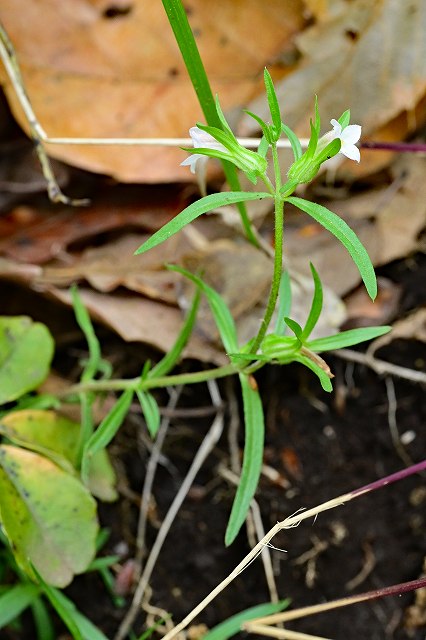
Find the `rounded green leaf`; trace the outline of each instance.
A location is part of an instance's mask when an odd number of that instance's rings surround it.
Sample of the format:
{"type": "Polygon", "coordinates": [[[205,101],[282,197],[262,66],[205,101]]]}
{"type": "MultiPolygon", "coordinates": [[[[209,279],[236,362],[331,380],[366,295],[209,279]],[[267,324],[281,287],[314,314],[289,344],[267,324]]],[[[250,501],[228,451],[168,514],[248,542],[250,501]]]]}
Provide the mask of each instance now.
{"type": "Polygon", "coordinates": [[[55,586],[63,587],[70,583],[74,575],[83,572],[94,558],[96,551],[96,537],[98,529],[95,501],[81,482],[48,459],[35,453],[9,445],[1,445],[0,450],[0,517],[3,528],[13,547],[15,558],[22,568],[31,576],[33,565],[46,582],[55,586]]]}
{"type": "MultiPolygon", "coordinates": [[[[78,446],[81,426],[79,424],[51,410],[41,410],[29,409],[12,412],[0,420],[0,434],[5,436],[14,443],[34,451],[49,458],[65,470],[70,472],[72,468],[76,468],[78,460],[78,446]]],[[[103,449],[94,455],[90,465],[87,486],[93,495],[104,501],[113,501],[118,497],[115,488],[115,474],[109,459],[107,451],[103,449]]]]}
{"type": "Polygon", "coordinates": [[[54,344],[52,336],[46,326],[40,323],[34,322],[28,317],[23,316],[15,317],[0,317],[0,405],[15,400],[24,394],[34,389],[47,377],[54,349],[54,344]]]}

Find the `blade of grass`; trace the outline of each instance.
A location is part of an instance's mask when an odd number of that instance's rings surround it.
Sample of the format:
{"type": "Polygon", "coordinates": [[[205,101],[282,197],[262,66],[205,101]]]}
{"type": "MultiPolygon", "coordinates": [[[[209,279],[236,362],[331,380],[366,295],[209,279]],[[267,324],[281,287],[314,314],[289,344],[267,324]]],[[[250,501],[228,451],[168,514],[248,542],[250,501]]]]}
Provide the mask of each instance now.
{"type": "Polygon", "coordinates": [[[2,628],[18,616],[39,597],[40,589],[36,585],[30,584],[19,584],[12,587],[0,596],[0,628],[2,628]]]}
{"type": "MultiPolygon", "coordinates": [[[[203,63],[183,5],[181,0],[162,0],[164,7],[194,89],[208,125],[223,128],[216,110],[215,101],[203,63]]],[[[247,237],[252,244],[259,246],[256,236],[252,229],[245,205],[241,201],[237,205],[245,232],[247,237]]],[[[234,166],[228,162],[222,161],[223,168],[228,183],[232,191],[240,191],[241,187],[237,172],[234,166]]]]}
{"type": "Polygon", "coordinates": [[[121,425],[129,409],[133,396],[133,389],[126,389],[122,394],[106,417],[102,421],[97,429],[87,442],[84,448],[81,467],[81,475],[84,483],[86,483],[88,476],[90,461],[94,454],[107,446],[113,438],[121,425]]]}
{"type": "Polygon", "coordinates": [[[45,603],[40,596],[31,604],[32,613],[36,630],[37,640],[56,640],[56,635],[51,616],[45,603]]]}
{"type": "Polygon", "coordinates": [[[251,607],[229,618],[212,629],[203,636],[203,640],[226,640],[241,631],[241,625],[257,618],[271,615],[280,612],[291,604],[289,598],[276,603],[267,603],[251,607]]]}
{"type": "Polygon", "coordinates": [[[185,346],[192,332],[196,317],[200,299],[200,292],[198,288],[193,299],[190,310],[186,317],[184,324],[173,346],[157,364],[152,369],[148,374],[149,379],[166,375],[175,365],[178,361],[185,346]]]}

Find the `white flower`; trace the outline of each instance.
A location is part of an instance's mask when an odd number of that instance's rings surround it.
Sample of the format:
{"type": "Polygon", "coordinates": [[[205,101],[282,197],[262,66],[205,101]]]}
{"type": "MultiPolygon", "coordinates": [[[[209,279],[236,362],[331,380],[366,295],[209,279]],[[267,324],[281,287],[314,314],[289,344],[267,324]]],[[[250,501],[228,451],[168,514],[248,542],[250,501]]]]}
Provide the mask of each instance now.
{"type": "MultiPolygon", "coordinates": [[[[227,149],[222,144],[218,142],[208,133],[202,130],[198,127],[194,125],[189,131],[194,148],[208,148],[227,153],[229,153],[227,149]]],[[[192,154],[182,162],[180,166],[190,166],[190,169],[193,174],[196,172],[196,167],[198,161],[201,165],[200,170],[204,169],[204,166],[208,159],[208,157],[200,154],[192,154]]]]}
{"type": "Polygon", "coordinates": [[[342,126],[334,118],[330,122],[334,130],[325,135],[330,136],[330,141],[334,139],[340,139],[341,143],[341,147],[340,152],[348,158],[358,162],[360,161],[360,150],[355,146],[361,136],[361,125],[349,125],[342,130],[342,126]]]}

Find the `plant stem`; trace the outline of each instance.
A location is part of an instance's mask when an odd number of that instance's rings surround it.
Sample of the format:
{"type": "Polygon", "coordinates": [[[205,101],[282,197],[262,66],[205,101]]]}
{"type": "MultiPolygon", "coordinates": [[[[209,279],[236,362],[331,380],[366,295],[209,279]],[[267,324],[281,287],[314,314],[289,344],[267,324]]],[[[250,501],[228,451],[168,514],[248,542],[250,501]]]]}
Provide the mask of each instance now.
{"type": "Polygon", "coordinates": [[[174,375],[149,378],[142,380],[140,378],[105,380],[82,382],[71,386],[67,389],[56,394],[59,397],[66,397],[80,393],[89,392],[122,391],[129,389],[144,391],[155,388],[162,388],[180,385],[198,383],[220,378],[236,374],[241,370],[233,364],[229,364],[214,369],[174,375]]]}
{"type": "Polygon", "coordinates": [[[280,169],[276,144],[271,145],[275,177],[275,193],[274,197],[275,205],[275,211],[274,215],[275,219],[274,240],[274,268],[270,292],[267,305],[261,326],[252,346],[251,353],[256,353],[265,336],[272,318],[276,305],[278,297],[282,271],[283,249],[284,200],[284,198],[280,195],[281,181],[280,169]]]}

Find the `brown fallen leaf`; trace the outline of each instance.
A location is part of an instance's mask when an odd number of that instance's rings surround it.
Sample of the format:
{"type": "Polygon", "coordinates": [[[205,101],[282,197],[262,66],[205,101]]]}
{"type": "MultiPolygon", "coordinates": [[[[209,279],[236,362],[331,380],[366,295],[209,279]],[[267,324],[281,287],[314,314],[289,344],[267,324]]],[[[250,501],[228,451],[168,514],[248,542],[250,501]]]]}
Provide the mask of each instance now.
{"type": "MultiPolygon", "coordinates": [[[[404,126],[399,135],[403,138],[425,122],[426,114],[424,109],[417,114],[420,121],[412,116],[416,106],[426,94],[426,76],[424,62],[426,58],[426,16],[424,0],[405,2],[398,0],[353,0],[349,2],[316,2],[312,0],[308,5],[321,20],[296,37],[296,43],[300,53],[300,60],[295,71],[276,84],[284,121],[301,135],[309,133],[309,120],[313,107],[313,93],[318,95],[320,112],[325,131],[331,118],[337,118],[346,108],[351,108],[351,121],[363,125],[363,137],[376,131],[404,112],[404,126]]],[[[269,116],[266,100],[262,95],[249,105],[249,109],[267,120],[269,116]]],[[[242,135],[252,135],[257,129],[256,123],[247,117],[242,122],[239,130],[242,135]]],[[[347,162],[344,169],[354,175],[363,171],[362,165],[347,162]]]]}
{"type": "MultiPolygon", "coordinates": [[[[142,342],[148,344],[162,352],[168,352],[173,345],[184,319],[181,311],[177,308],[130,294],[104,294],[80,287],[79,292],[83,302],[93,317],[111,328],[127,342],[142,342]]],[[[184,352],[183,357],[197,359],[201,361],[221,365],[226,364],[228,360],[225,354],[211,344],[207,343],[195,333],[191,338],[184,352]]],[[[48,287],[45,292],[49,296],[71,306],[71,296],[69,292],[53,287],[48,287]]]]}
{"type": "Polygon", "coordinates": [[[362,195],[349,198],[343,202],[335,201],[329,205],[331,209],[344,217],[354,218],[372,221],[371,237],[366,245],[375,266],[386,264],[396,259],[404,257],[416,250],[420,233],[426,226],[426,183],[424,179],[425,161],[422,157],[412,155],[399,158],[392,166],[392,172],[394,179],[391,185],[375,190],[371,190],[362,195]]]}
{"type": "Polygon", "coordinates": [[[29,223],[0,241],[0,253],[16,260],[38,264],[44,263],[61,253],[72,243],[85,241],[89,238],[108,231],[121,230],[125,227],[138,227],[151,232],[156,231],[185,207],[185,193],[179,188],[170,187],[166,190],[153,187],[133,190],[128,187],[124,189],[117,188],[107,192],[87,209],[73,209],[69,208],[55,209],[55,214],[49,209],[40,216],[40,209],[34,212],[34,217],[29,219],[29,223]]]}
{"type": "Polygon", "coordinates": [[[402,292],[402,287],[388,279],[383,277],[377,277],[378,293],[374,303],[369,296],[364,287],[360,286],[345,299],[347,318],[342,329],[353,329],[351,328],[388,324],[394,320],[398,313],[402,292]]]}
{"type": "MultiPolygon", "coordinates": [[[[74,0],[72,5],[44,0],[29,4],[26,0],[2,0],[2,20],[16,49],[26,88],[40,122],[50,136],[85,137],[187,137],[189,128],[203,117],[161,2],[133,0],[124,11],[110,12],[111,4],[103,0],[74,0]]],[[[223,107],[228,111],[243,106],[256,94],[264,65],[276,58],[305,23],[303,1],[297,0],[283,4],[281,0],[260,3],[256,0],[219,0],[211,3],[193,0],[187,10],[214,92],[220,95],[223,107]],[[256,25],[256,47],[252,46],[253,25],[256,25]]],[[[178,166],[186,154],[179,149],[130,147],[124,148],[49,145],[48,150],[51,155],[83,168],[112,175],[126,182],[165,182],[194,180],[187,168],[178,166]]],[[[3,72],[1,79],[14,114],[24,129],[28,128],[9,81],[3,72]]]]}
{"type": "Polygon", "coordinates": [[[379,349],[397,339],[409,339],[416,340],[420,342],[426,342],[426,308],[421,308],[393,324],[391,332],[373,341],[369,348],[369,352],[373,354],[379,349]]]}

